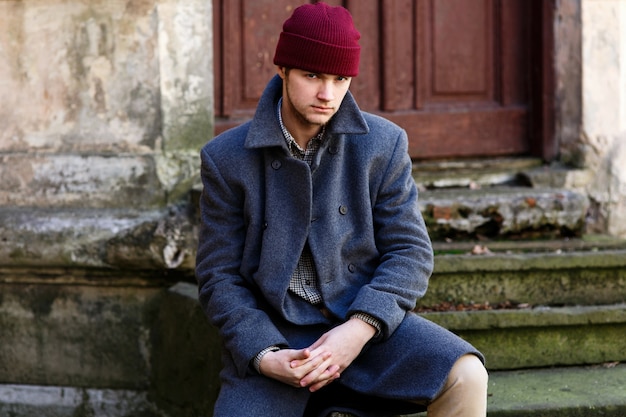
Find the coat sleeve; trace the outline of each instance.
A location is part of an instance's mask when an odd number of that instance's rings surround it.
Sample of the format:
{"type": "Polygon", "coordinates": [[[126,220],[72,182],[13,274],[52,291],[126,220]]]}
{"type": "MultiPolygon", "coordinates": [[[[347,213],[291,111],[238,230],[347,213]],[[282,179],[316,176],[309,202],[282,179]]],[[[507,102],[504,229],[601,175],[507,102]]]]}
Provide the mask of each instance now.
{"type": "Polygon", "coordinates": [[[348,315],[363,311],[381,321],[383,333],[382,338],[388,338],[400,324],[407,312],[415,308],[416,301],[425,294],[433,267],[434,258],[430,239],[418,205],[418,192],[412,174],[412,163],[408,154],[408,139],[404,130],[401,130],[396,140],[396,144],[375,194],[372,206],[375,243],[379,253],[379,263],[369,283],[361,288],[349,309],[348,315]]]}
{"type": "Polygon", "coordinates": [[[196,263],[196,276],[199,287],[199,300],[210,322],[218,328],[226,349],[232,356],[241,377],[250,371],[249,363],[259,351],[271,345],[286,345],[287,341],[272,323],[267,314],[262,310],[255,285],[241,275],[240,271],[245,242],[247,225],[244,216],[244,201],[243,188],[235,182],[226,180],[205,146],[201,154],[201,175],[204,187],[200,203],[201,222],[196,263]]]}

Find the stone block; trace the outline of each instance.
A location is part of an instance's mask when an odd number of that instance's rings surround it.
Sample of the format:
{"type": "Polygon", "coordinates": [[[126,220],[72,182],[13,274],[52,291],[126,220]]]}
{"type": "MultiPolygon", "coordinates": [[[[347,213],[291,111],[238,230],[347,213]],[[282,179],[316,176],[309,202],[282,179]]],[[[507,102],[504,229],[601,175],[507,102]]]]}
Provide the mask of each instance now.
{"type": "Polygon", "coordinates": [[[153,327],[158,304],[162,292],[159,288],[124,287],[44,283],[30,284],[14,284],[5,272],[0,290],[0,383],[137,390],[146,390],[150,384],[150,366],[152,347],[151,331],[153,327]]]}
{"type": "Polygon", "coordinates": [[[63,207],[94,208],[107,208],[124,207],[137,209],[157,207],[166,203],[166,193],[158,177],[154,159],[149,156],[105,156],[55,155],[11,154],[0,156],[0,206],[63,207]]]}
{"type": "Polygon", "coordinates": [[[159,316],[155,333],[155,346],[153,358],[153,395],[155,403],[163,410],[174,416],[210,416],[219,390],[219,381],[221,342],[216,329],[210,325],[198,302],[197,286],[187,283],[178,283],[168,290],[159,309],[159,316]]]}

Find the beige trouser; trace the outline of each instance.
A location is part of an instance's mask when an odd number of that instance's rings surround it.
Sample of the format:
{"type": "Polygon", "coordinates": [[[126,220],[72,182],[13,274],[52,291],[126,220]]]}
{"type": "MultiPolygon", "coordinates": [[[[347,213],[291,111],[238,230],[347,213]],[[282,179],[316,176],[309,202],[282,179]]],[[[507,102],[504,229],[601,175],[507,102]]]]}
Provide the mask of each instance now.
{"type": "Polygon", "coordinates": [[[468,354],[461,357],[454,365],[442,390],[434,400],[428,405],[427,412],[427,417],[485,417],[487,409],[487,392],[488,374],[482,363],[475,355],[468,354]]]}

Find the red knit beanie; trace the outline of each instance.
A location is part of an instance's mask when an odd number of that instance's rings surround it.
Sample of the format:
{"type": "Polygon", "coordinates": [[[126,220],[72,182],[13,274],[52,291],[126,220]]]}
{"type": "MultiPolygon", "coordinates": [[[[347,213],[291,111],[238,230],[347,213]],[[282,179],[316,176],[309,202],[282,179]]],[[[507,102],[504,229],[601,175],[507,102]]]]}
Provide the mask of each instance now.
{"type": "Polygon", "coordinates": [[[341,6],[333,7],[321,2],[314,4],[305,4],[295,9],[291,17],[285,21],[277,45],[274,58],[275,65],[320,73],[348,76],[352,77],[357,75],[359,70],[360,46],[358,42],[360,34],[355,27],[350,12],[341,6]]]}

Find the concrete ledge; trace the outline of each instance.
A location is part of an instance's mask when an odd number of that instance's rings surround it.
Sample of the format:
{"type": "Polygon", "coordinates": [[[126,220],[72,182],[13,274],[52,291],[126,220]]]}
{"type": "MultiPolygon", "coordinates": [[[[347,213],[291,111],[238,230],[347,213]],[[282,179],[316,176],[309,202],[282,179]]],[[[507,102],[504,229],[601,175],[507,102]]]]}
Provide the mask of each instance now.
{"type": "Polygon", "coordinates": [[[508,270],[519,271],[564,269],[568,270],[582,268],[610,268],[626,266],[626,249],[610,249],[599,251],[580,251],[564,252],[560,251],[536,253],[531,252],[521,253],[497,253],[482,256],[468,255],[439,255],[436,260],[435,273],[489,271],[503,271],[508,270]]]}
{"type": "Polygon", "coordinates": [[[510,158],[503,157],[499,158],[437,161],[421,161],[413,163],[413,178],[420,189],[468,188],[472,185],[485,188],[506,184],[518,183],[518,177],[523,173],[529,170],[533,171],[538,168],[543,166],[543,161],[538,158],[522,158],[518,157],[510,158]]]}
{"type": "Polygon", "coordinates": [[[154,408],[147,399],[146,393],[134,391],[102,389],[83,389],[72,387],[33,386],[25,385],[0,385],[0,415],[16,417],[100,417],[125,416],[158,417],[163,415],[154,408]]]}
{"type": "MultiPolygon", "coordinates": [[[[22,284],[8,291],[8,284],[3,284],[1,311],[6,320],[0,325],[0,352],[1,376],[15,376],[0,386],[0,415],[19,417],[124,417],[209,416],[219,389],[220,343],[216,330],[208,323],[197,300],[197,289],[194,284],[182,282],[168,288],[64,287],[37,285],[37,295],[22,284]],[[48,343],[52,337],[61,338],[65,334],[73,334],[76,338],[48,343]],[[91,334],[97,343],[90,345],[77,340],[91,334]],[[40,356],[31,357],[29,346],[37,347],[40,356]],[[12,327],[20,341],[7,330],[12,327]],[[44,346],[51,346],[53,350],[43,351],[44,346]],[[121,304],[125,296],[129,304],[121,304]]],[[[623,396],[626,367],[541,369],[502,372],[506,369],[621,361],[626,360],[626,304],[618,305],[536,309],[532,310],[425,313],[425,317],[451,329],[474,344],[486,354],[491,375],[489,405],[489,416],[532,416],[579,417],[597,411],[606,416],[625,416],[626,400],[623,396]],[[574,380],[589,383],[586,387],[572,385],[574,380]],[[617,399],[612,393],[623,393],[617,399]]]]}
{"type": "MultiPolygon", "coordinates": [[[[132,212],[100,209],[26,210],[19,208],[3,208],[0,212],[0,268],[40,268],[35,274],[39,275],[51,268],[67,268],[80,269],[91,268],[110,269],[114,275],[118,269],[128,275],[134,271],[154,271],[155,276],[165,271],[192,279],[197,238],[197,224],[194,202],[157,210],[132,212]]],[[[445,301],[464,302],[468,301],[497,303],[507,301],[538,304],[610,304],[626,301],[626,248],[614,248],[597,251],[586,251],[527,253],[499,253],[489,256],[439,254],[436,259],[435,270],[428,293],[419,305],[426,306],[445,301]]]]}
{"type": "Polygon", "coordinates": [[[184,269],[192,272],[195,263],[196,233],[195,214],[193,204],[182,204],[159,209],[134,211],[114,209],[49,209],[14,207],[0,208],[0,266],[21,267],[122,268],[126,270],[137,270],[142,269],[159,270],[184,269]]]}

